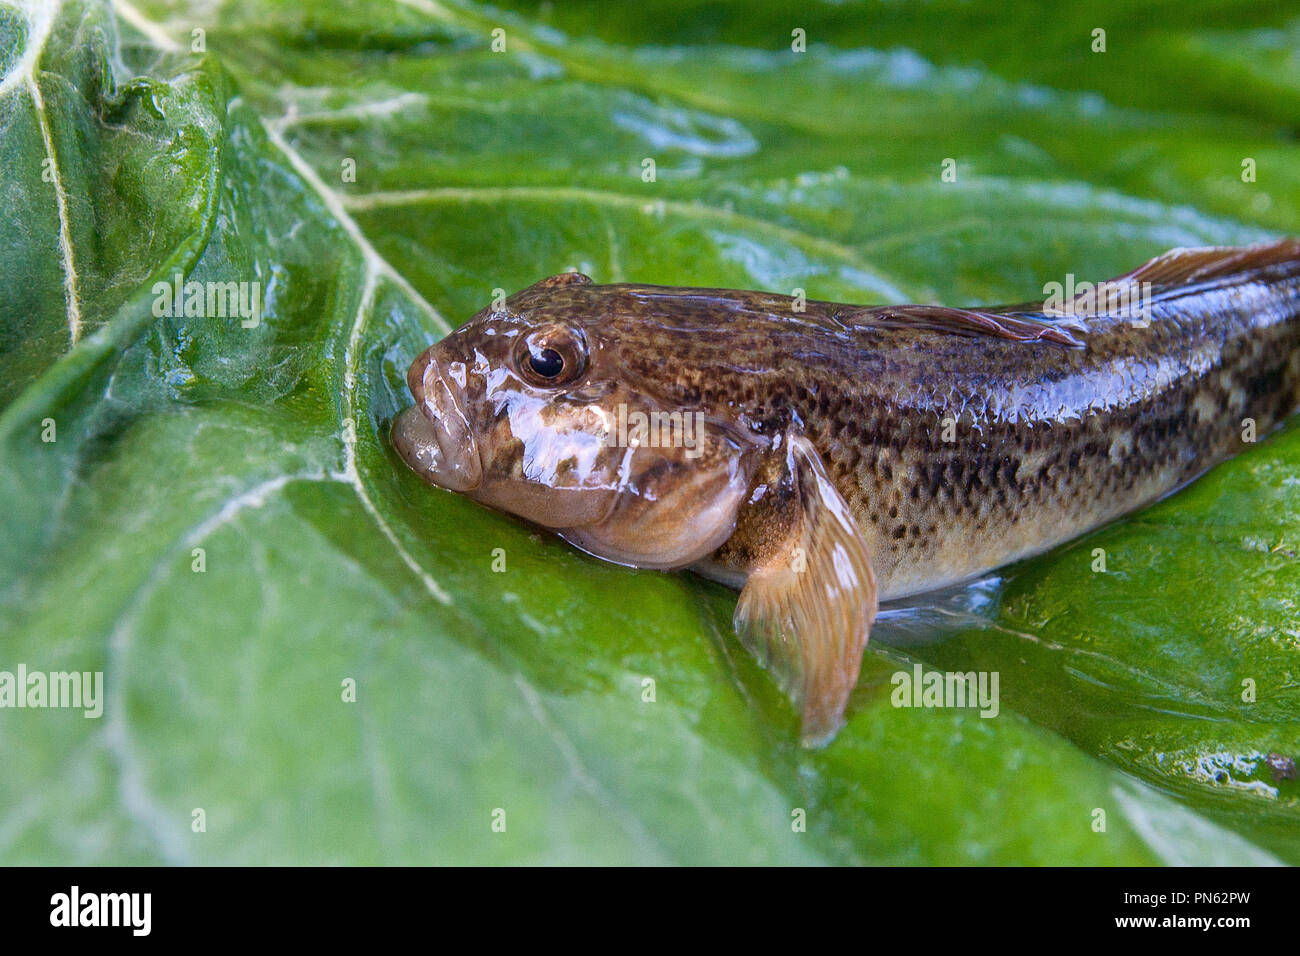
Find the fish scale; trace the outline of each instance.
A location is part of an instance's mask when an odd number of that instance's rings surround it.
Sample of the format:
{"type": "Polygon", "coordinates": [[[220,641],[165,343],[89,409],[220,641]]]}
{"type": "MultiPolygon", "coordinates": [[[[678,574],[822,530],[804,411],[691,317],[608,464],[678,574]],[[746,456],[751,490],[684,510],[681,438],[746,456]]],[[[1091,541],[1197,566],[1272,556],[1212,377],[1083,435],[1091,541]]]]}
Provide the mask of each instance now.
{"type": "MultiPolygon", "coordinates": [[[[837,328],[816,318],[846,311],[844,305],[808,302],[814,322],[786,323],[794,299],[766,294],[725,293],[730,352],[720,336],[686,345],[698,326],[710,324],[708,298],[694,289],[668,332],[658,330],[640,339],[646,355],[672,354],[679,381],[657,384],[677,401],[724,407],[773,431],[800,421],[863,530],[875,558],[882,600],[896,599],[947,585],[1058,545],[1166,495],[1245,447],[1242,419],[1253,418],[1259,435],[1275,428],[1300,402],[1300,254],[1292,242],[1283,246],[1292,264],[1242,273],[1239,282],[1155,303],[1149,327],[1136,327],[1130,319],[1091,318],[1094,327],[1075,333],[1083,348],[957,334],[937,329],[837,328]],[[955,418],[955,441],[942,442],[943,420],[955,418]]],[[[628,297],[610,310],[621,343],[632,340],[632,323],[653,317],[675,293],[642,286],[594,287],[628,297]]],[[[748,554],[744,522],[714,560],[741,571],[748,554]]],[[[661,363],[631,361],[628,368],[647,381],[664,374],[661,363]]],[[[1015,307],[1014,314],[1051,323],[1040,305],[1015,307]]]]}

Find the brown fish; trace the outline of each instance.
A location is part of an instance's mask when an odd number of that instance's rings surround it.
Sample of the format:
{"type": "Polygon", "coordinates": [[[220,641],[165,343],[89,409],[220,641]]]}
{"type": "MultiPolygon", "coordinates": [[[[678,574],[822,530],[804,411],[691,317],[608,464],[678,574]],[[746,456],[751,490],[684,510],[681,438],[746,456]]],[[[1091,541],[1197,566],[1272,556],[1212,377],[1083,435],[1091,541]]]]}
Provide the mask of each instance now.
{"type": "Polygon", "coordinates": [[[424,480],[555,531],[578,548],[612,562],[643,568],[691,568],[741,590],[734,621],[740,640],[764,663],[801,713],[804,743],[825,743],[840,726],[879,600],[902,597],[960,581],[1074,538],[1177,489],[1273,427],[1300,405],[1300,240],[1238,248],[1177,249],[1107,283],[1046,286],[1043,302],[979,309],[926,306],[860,307],[754,292],[628,284],[596,285],[580,274],[553,275],[482,312],[416,359],[407,376],[416,404],[397,416],[391,437],[396,450],[424,480]]]}

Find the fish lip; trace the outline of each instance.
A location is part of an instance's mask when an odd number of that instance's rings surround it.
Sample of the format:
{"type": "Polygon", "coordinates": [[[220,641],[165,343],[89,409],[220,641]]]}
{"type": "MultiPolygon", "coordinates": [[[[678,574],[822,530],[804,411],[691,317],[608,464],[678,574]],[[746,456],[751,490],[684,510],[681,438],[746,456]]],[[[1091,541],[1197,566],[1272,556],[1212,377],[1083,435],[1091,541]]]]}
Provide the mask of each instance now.
{"type": "Polygon", "coordinates": [[[459,493],[473,492],[483,484],[483,471],[477,442],[463,410],[463,391],[448,375],[431,350],[411,366],[407,379],[416,403],[398,414],[391,427],[390,439],[395,449],[407,465],[428,483],[459,493]]]}

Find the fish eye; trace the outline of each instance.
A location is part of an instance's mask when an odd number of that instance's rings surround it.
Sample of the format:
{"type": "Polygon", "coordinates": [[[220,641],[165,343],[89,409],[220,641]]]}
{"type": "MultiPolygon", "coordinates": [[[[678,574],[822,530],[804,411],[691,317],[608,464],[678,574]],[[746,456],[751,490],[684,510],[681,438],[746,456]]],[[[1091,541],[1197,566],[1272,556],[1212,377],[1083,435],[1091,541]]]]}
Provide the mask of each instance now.
{"type": "Polygon", "coordinates": [[[550,348],[544,348],[539,351],[531,351],[527,360],[531,369],[542,378],[550,379],[558,377],[564,369],[564,359],[557,350],[550,348]]]}
{"type": "Polygon", "coordinates": [[[569,383],[579,377],[585,369],[587,351],[585,342],[579,331],[561,325],[551,325],[532,331],[522,338],[516,357],[516,365],[521,376],[531,384],[552,387],[569,383]]]}

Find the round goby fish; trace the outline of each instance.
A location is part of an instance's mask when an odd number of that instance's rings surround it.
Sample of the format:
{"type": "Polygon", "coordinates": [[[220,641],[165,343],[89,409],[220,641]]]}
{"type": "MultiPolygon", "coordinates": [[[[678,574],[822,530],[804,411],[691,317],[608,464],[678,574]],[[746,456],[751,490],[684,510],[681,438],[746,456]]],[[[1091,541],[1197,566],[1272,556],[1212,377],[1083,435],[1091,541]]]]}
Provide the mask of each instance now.
{"type": "Polygon", "coordinates": [[[1115,280],[1064,287],[1040,303],[973,309],[920,306],[860,307],[754,292],[628,284],[598,285],[579,273],[549,277],[482,312],[417,358],[407,376],[416,404],[395,419],[391,440],[401,456],[423,480],[553,530],[576,547],[608,561],[641,568],[692,569],[740,589],[734,622],[739,639],[765,665],[801,714],[804,743],[825,743],[842,723],[878,602],[944,586],[1053,547],[1166,495],[1239,450],[1300,406],[1300,240],[1246,247],[1174,250],[1115,280]]]}

